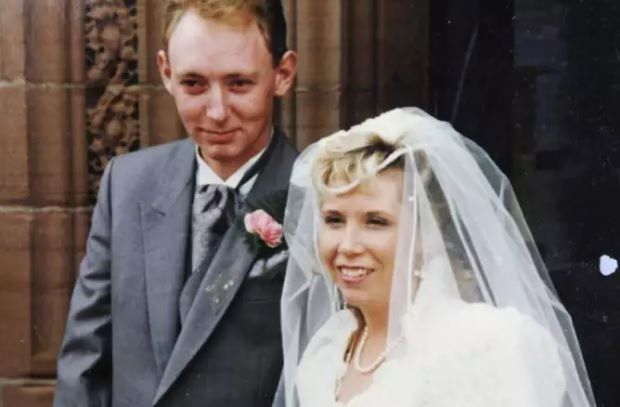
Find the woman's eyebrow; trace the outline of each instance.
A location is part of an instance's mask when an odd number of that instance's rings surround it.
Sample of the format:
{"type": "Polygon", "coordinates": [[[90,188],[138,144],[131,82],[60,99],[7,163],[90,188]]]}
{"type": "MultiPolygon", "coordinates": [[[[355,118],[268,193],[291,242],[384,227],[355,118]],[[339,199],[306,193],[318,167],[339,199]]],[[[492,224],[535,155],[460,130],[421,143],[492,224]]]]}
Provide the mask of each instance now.
{"type": "Polygon", "coordinates": [[[382,210],[373,210],[365,212],[365,215],[369,217],[377,216],[389,218],[391,219],[395,216],[386,211],[382,210]]]}
{"type": "Polygon", "coordinates": [[[321,210],[321,213],[326,214],[332,214],[339,215],[342,213],[338,210],[334,209],[324,209],[326,210],[321,210]]]}

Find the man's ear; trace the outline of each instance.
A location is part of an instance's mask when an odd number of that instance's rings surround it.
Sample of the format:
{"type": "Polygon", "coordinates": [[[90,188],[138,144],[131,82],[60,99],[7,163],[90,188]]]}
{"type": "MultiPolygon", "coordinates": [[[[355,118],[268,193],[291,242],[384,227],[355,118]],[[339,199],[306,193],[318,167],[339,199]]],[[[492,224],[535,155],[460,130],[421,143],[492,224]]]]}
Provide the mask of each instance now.
{"type": "Polygon", "coordinates": [[[162,80],[164,86],[170,94],[171,93],[172,75],[168,58],[167,53],[163,50],[159,50],[157,54],[157,62],[162,80]]]}
{"type": "Polygon", "coordinates": [[[297,55],[294,51],[290,50],[283,55],[279,64],[276,68],[275,96],[281,97],[287,94],[293,83],[296,75],[298,58],[297,60],[297,55]]]}

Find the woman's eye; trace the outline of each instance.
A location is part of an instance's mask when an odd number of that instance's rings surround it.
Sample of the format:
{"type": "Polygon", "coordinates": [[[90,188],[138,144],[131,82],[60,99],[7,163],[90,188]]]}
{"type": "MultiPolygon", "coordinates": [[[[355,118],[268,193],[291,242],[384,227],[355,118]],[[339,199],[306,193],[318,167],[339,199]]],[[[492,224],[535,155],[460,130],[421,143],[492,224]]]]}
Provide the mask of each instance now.
{"type": "Polygon", "coordinates": [[[327,224],[336,224],[341,223],[343,222],[342,218],[335,216],[327,216],[325,217],[324,218],[324,222],[327,224]]]}
{"type": "Polygon", "coordinates": [[[386,226],[390,223],[385,219],[380,217],[372,217],[368,219],[367,223],[374,226],[386,226]]]}

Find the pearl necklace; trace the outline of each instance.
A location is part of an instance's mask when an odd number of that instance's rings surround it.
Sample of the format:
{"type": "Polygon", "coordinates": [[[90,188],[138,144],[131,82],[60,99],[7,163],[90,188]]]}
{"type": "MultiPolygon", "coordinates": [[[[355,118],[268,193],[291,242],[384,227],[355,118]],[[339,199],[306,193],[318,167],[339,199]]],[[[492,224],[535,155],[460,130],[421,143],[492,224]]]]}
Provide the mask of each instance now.
{"type": "Polygon", "coordinates": [[[362,352],[367,340],[368,336],[368,327],[365,325],[364,330],[355,354],[353,362],[355,369],[359,372],[363,374],[368,374],[372,372],[378,368],[385,360],[387,356],[400,341],[403,337],[400,337],[395,341],[384,349],[379,355],[369,366],[365,367],[361,367],[361,356],[362,352]]]}

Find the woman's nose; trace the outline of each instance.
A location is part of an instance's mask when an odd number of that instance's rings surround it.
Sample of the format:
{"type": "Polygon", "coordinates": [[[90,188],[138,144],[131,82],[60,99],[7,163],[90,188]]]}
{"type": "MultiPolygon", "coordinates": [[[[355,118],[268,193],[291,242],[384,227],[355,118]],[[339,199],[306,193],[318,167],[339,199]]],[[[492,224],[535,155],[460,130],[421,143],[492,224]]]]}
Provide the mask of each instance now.
{"type": "Polygon", "coordinates": [[[359,254],[364,251],[364,246],[360,238],[361,238],[360,231],[354,226],[350,226],[348,225],[343,233],[341,242],[339,243],[338,250],[341,253],[347,255],[359,254]]]}

